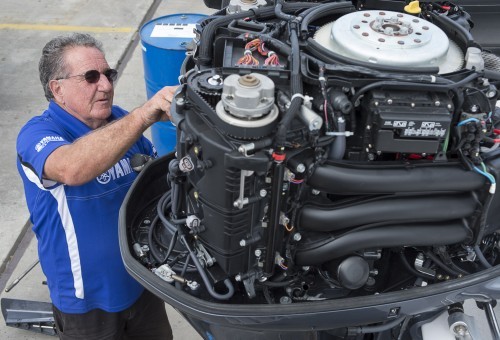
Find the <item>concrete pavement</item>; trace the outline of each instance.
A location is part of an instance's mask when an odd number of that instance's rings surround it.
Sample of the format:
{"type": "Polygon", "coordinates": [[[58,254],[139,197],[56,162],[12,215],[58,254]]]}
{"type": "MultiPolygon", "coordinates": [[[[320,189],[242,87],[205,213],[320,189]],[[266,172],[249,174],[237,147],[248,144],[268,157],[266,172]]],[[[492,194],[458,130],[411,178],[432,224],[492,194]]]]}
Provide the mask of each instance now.
{"type": "MultiPolygon", "coordinates": [[[[208,14],[214,11],[206,8],[201,0],[189,2],[174,0],[110,0],[106,1],[94,0],[24,0],[1,0],[0,5],[0,116],[0,135],[2,139],[0,157],[1,170],[0,175],[0,297],[40,301],[50,301],[46,286],[41,283],[45,278],[38,264],[8,294],[4,290],[5,286],[26,271],[37,260],[36,241],[27,222],[29,217],[25,202],[22,182],[17,172],[15,144],[18,131],[29,118],[42,112],[47,106],[38,77],[38,63],[42,47],[53,37],[75,31],[90,33],[103,42],[109,64],[120,72],[115,91],[115,103],[130,110],[145,102],[146,96],[139,31],[141,24],[160,16],[178,13],[195,13],[208,14]]],[[[173,328],[175,338],[196,339],[201,338],[186,321],[174,310],[167,305],[168,312],[173,328]]],[[[5,326],[4,320],[0,320],[0,339],[50,339],[51,337],[5,326]]]]}

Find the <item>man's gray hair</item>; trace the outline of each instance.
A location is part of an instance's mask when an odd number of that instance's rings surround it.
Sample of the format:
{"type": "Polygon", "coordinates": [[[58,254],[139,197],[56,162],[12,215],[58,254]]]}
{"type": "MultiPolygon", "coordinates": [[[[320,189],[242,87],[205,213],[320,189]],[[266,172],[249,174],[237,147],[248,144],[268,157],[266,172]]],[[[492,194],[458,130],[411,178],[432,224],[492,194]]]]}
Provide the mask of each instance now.
{"type": "Polygon", "coordinates": [[[42,51],[42,55],[39,62],[39,75],[45,94],[46,99],[49,101],[54,98],[52,91],[50,89],[49,84],[50,80],[64,78],[68,76],[64,59],[64,54],[67,49],[79,46],[92,47],[96,48],[104,54],[102,43],[90,35],[81,33],[74,33],[68,36],[59,36],[53,39],[46,44],[42,51]]]}

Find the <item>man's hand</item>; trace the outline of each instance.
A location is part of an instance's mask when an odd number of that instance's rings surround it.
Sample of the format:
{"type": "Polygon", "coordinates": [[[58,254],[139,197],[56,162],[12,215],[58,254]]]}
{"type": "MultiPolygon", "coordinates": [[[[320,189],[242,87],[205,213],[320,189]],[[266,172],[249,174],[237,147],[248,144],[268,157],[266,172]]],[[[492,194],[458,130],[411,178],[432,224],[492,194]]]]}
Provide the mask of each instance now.
{"type": "Polygon", "coordinates": [[[137,109],[140,113],[146,127],[150,126],[154,123],[160,121],[166,121],[171,119],[170,110],[171,103],[173,99],[174,94],[178,87],[176,86],[166,86],[157,92],[151,99],[147,101],[144,105],[137,109]]]}

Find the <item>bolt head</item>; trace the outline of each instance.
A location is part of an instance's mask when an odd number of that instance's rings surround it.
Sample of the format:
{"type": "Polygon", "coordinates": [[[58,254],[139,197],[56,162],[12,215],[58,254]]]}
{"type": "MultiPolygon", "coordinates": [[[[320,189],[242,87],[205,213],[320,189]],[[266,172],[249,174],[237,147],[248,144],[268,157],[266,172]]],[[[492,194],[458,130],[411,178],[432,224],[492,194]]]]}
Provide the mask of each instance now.
{"type": "Polygon", "coordinates": [[[299,173],[304,173],[306,169],[305,165],[303,163],[299,163],[301,164],[297,165],[296,171],[299,173]]]}
{"type": "Polygon", "coordinates": [[[461,337],[466,336],[468,331],[467,327],[466,326],[462,324],[457,324],[453,329],[453,330],[455,333],[457,335],[461,337]]]}
{"type": "Polygon", "coordinates": [[[282,296],[280,299],[280,304],[288,304],[292,302],[290,297],[286,296],[282,296]]]}
{"type": "Polygon", "coordinates": [[[256,249],[254,253],[256,257],[260,257],[262,255],[262,251],[260,249],[256,249]]]}
{"type": "Polygon", "coordinates": [[[299,233],[295,233],[293,236],[293,240],[298,242],[299,241],[302,239],[302,235],[299,233]]]}

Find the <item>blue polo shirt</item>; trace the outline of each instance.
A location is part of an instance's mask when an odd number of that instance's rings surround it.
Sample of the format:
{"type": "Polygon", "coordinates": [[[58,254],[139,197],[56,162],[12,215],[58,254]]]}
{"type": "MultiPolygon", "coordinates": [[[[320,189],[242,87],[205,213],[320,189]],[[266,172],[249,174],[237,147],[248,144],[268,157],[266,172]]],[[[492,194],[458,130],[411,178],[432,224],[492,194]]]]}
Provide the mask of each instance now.
{"type": "MultiPolygon", "coordinates": [[[[138,299],[143,289],[125,270],[120,254],[118,238],[118,213],[123,200],[136,175],[130,164],[131,157],[138,152],[156,157],[156,152],[150,141],[142,136],[114,166],[88,183],[78,186],[70,186],[41,178],[46,159],[56,148],[70,143],[92,131],[88,126],[71,115],[51,100],[48,108],[42,115],[32,118],[21,130],[17,138],[18,170],[23,180],[26,199],[34,232],[38,240],[38,249],[41,266],[46,276],[52,302],[60,310],[66,313],[84,313],[96,308],[111,312],[121,311],[129,307],[138,299]]],[[[119,119],[128,113],[122,109],[114,105],[109,120],[119,119]]]]}

